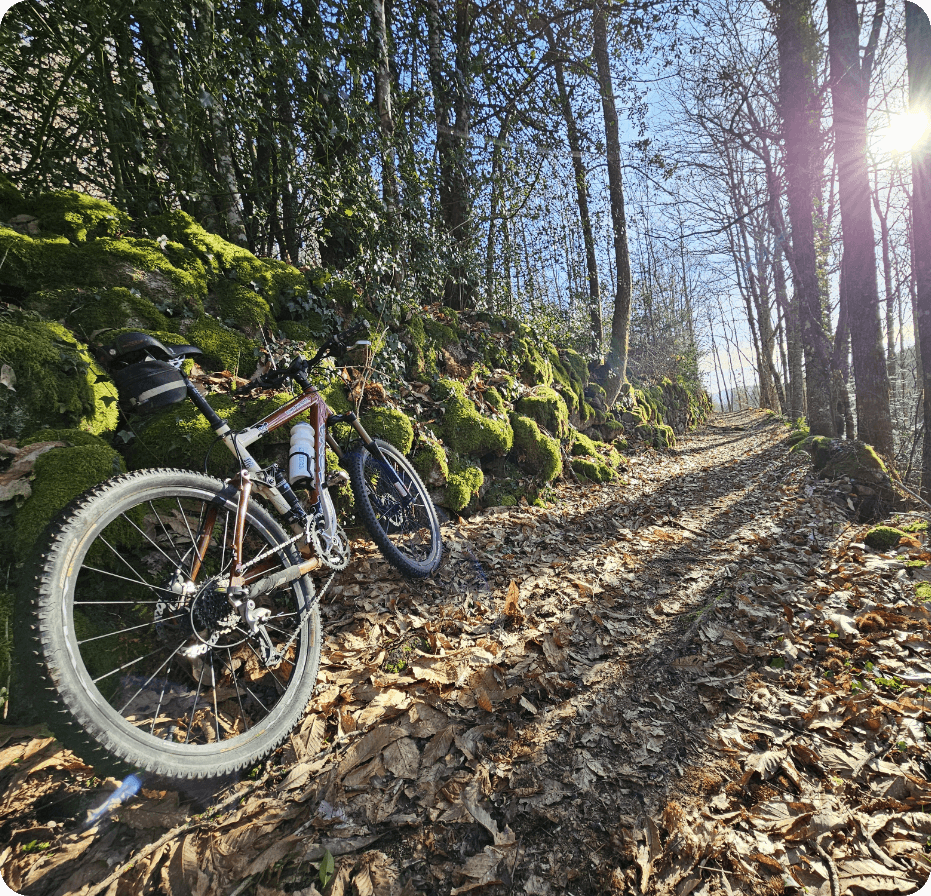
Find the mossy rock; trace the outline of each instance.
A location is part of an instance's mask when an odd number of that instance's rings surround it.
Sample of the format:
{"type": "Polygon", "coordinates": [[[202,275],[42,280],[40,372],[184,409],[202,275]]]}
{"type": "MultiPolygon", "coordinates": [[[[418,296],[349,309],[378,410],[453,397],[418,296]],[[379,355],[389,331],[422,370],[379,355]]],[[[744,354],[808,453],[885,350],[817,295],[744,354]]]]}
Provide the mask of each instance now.
{"type": "Polygon", "coordinates": [[[575,457],[585,457],[601,461],[616,470],[625,464],[625,460],[614,445],[595,441],[583,433],[576,431],[572,433],[569,449],[570,454],[575,457]]]}
{"type": "Polygon", "coordinates": [[[238,281],[221,277],[213,285],[205,306],[209,312],[231,327],[237,327],[256,334],[260,328],[272,320],[270,305],[255,289],[238,281]]]}
{"type": "Polygon", "coordinates": [[[797,446],[806,439],[807,439],[809,434],[807,428],[806,430],[792,431],[787,438],[788,443],[793,449],[797,446]]]}
{"type": "Polygon", "coordinates": [[[465,459],[458,457],[453,457],[449,464],[449,471],[445,491],[444,506],[458,512],[466,509],[477,496],[480,489],[484,482],[484,475],[480,467],[469,463],[465,459]]]}
{"type": "Polygon", "coordinates": [[[19,444],[20,448],[43,442],[58,441],[66,442],[70,446],[105,446],[109,444],[99,436],[82,430],[72,428],[60,429],[46,428],[33,433],[21,440],[19,444]]]}
{"type": "Polygon", "coordinates": [[[449,474],[449,467],[445,449],[438,441],[421,439],[412,458],[412,462],[416,471],[426,485],[433,488],[440,488],[446,485],[449,474]]]}
{"type": "Polygon", "coordinates": [[[664,423],[658,423],[655,428],[653,445],[657,448],[671,448],[676,446],[676,437],[672,427],[664,423]]]}
{"type": "Polygon", "coordinates": [[[106,289],[64,289],[35,292],[24,300],[23,307],[36,312],[45,318],[60,321],[72,330],[81,333],[88,339],[102,331],[112,329],[177,331],[180,322],[161,313],[151,300],[143,296],[136,290],[131,290],[124,287],[113,287],[106,289]]]}
{"type": "Polygon", "coordinates": [[[85,346],[60,324],[17,316],[12,320],[0,320],[0,364],[7,364],[16,376],[15,391],[0,385],[0,438],[15,438],[43,427],[79,428],[96,434],[116,428],[118,417],[116,388],[90,354],[85,346]]]}
{"type": "Polygon", "coordinates": [[[16,514],[13,541],[13,554],[22,561],[38,541],[47,524],[74,498],[93,486],[125,471],[123,460],[109,445],[98,439],[97,443],[54,449],[39,456],[35,462],[31,494],[16,514]]]}
{"type": "Polygon", "coordinates": [[[515,404],[515,410],[524,416],[528,417],[557,438],[562,438],[568,435],[569,431],[568,408],[562,396],[552,388],[545,386],[535,388],[530,394],[521,397],[515,404]]]}
{"type": "Polygon", "coordinates": [[[209,274],[215,276],[234,269],[242,283],[246,284],[261,271],[261,262],[249,251],[207,231],[184,211],[175,210],[145,219],[140,224],[155,241],[166,238],[194,251],[209,274]]]}
{"type": "Polygon", "coordinates": [[[616,478],[616,473],[609,465],[599,458],[579,456],[571,459],[571,467],[576,476],[584,480],[595,483],[602,483],[610,481],[616,478]]]}
{"type": "Polygon", "coordinates": [[[277,326],[280,333],[288,339],[304,343],[304,352],[308,355],[315,353],[323,342],[322,333],[302,322],[286,320],[278,322],[277,326]]]}
{"type": "Polygon", "coordinates": [[[113,237],[128,229],[131,223],[130,217],[108,202],[73,190],[63,190],[43,194],[32,200],[27,201],[21,208],[38,219],[40,230],[44,232],[64,236],[72,242],[82,242],[99,237],[113,237]]]}
{"type": "Polygon", "coordinates": [[[425,352],[426,334],[424,323],[420,315],[414,313],[405,324],[410,341],[408,364],[408,371],[412,377],[422,377],[426,371],[426,356],[425,352]]]}
{"type": "Polygon", "coordinates": [[[900,540],[906,533],[900,529],[890,526],[880,525],[874,527],[868,531],[864,538],[864,543],[875,550],[884,551],[898,544],[900,540]]]}
{"type": "Polygon", "coordinates": [[[171,264],[159,245],[154,241],[124,237],[120,239],[101,238],[85,243],[73,244],[63,237],[33,238],[0,225],[0,257],[6,257],[0,272],[0,285],[9,285],[28,293],[38,290],[65,288],[104,289],[115,286],[138,290],[167,315],[177,317],[201,312],[206,291],[206,279],[171,264]]]}
{"type": "Polygon", "coordinates": [[[498,414],[505,414],[509,411],[507,405],[501,393],[493,386],[486,389],[483,397],[486,401],[494,410],[498,414]]]}
{"type": "Polygon", "coordinates": [[[424,316],[422,320],[423,326],[426,336],[436,344],[443,347],[451,345],[460,341],[459,333],[452,327],[440,322],[429,316],[424,316]]]}
{"type": "Polygon", "coordinates": [[[518,369],[522,380],[529,387],[543,386],[548,387],[553,383],[553,372],[551,363],[540,351],[534,339],[528,336],[520,336],[513,340],[511,349],[515,359],[519,365],[518,369]]]}
{"type": "Polygon", "coordinates": [[[438,391],[445,400],[446,408],[442,426],[443,437],[446,444],[457,454],[478,457],[493,453],[503,457],[513,446],[513,431],[508,420],[495,420],[481,414],[470,399],[465,394],[463,385],[456,380],[441,380],[438,384],[438,391]]]}
{"type": "MultiPolygon", "coordinates": [[[[210,450],[207,472],[222,478],[230,474],[237,462],[223,443],[216,441],[215,434],[207,421],[190,402],[184,402],[145,419],[136,429],[140,437],[130,444],[126,454],[127,464],[130,469],[167,466],[203,471],[205,459],[210,450]]],[[[226,419],[235,431],[256,423],[294,398],[290,393],[283,392],[272,396],[242,400],[228,393],[214,393],[206,396],[207,401],[222,418],[226,419]]],[[[290,438],[290,427],[286,426],[274,430],[248,449],[262,465],[275,461],[284,467],[287,461],[287,448],[290,438]]],[[[307,420],[307,414],[295,418],[292,424],[307,420]]]]}
{"type": "Polygon", "coordinates": [[[370,436],[386,441],[406,455],[410,452],[413,443],[414,435],[413,427],[409,418],[403,411],[388,407],[369,408],[361,414],[361,423],[370,436]]]}
{"type": "Polygon", "coordinates": [[[231,373],[247,377],[251,376],[259,346],[242,333],[228,327],[213,318],[205,315],[197,320],[186,334],[188,341],[199,348],[204,352],[204,359],[199,363],[208,368],[212,367],[217,370],[225,370],[231,373]]]}
{"type": "Polygon", "coordinates": [[[521,467],[537,478],[550,482],[562,473],[562,461],[559,441],[543,432],[534,420],[528,417],[515,413],[509,417],[514,434],[514,452],[521,467]]]}
{"type": "Polygon", "coordinates": [[[210,303],[223,320],[234,321],[237,326],[257,327],[273,317],[288,313],[292,315],[305,303],[309,288],[308,280],[302,272],[283,261],[271,259],[259,259],[246,249],[207,231],[185,212],[173,211],[145,219],[142,226],[154,239],[166,238],[194,252],[207,273],[207,279],[213,288],[210,303]]]}
{"type": "Polygon", "coordinates": [[[931,583],[926,582],[916,583],[915,592],[916,599],[923,601],[931,600],[931,583]]]}

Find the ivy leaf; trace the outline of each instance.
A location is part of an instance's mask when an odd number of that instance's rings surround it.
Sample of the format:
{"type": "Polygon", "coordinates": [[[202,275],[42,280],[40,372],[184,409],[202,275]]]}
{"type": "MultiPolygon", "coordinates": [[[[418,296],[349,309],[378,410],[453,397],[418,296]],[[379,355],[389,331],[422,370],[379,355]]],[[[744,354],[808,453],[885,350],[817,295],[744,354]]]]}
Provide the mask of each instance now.
{"type": "Polygon", "coordinates": [[[334,858],[328,849],[326,850],[321,860],[318,873],[321,887],[326,887],[333,876],[335,871],[335,865],[334,858]]]}

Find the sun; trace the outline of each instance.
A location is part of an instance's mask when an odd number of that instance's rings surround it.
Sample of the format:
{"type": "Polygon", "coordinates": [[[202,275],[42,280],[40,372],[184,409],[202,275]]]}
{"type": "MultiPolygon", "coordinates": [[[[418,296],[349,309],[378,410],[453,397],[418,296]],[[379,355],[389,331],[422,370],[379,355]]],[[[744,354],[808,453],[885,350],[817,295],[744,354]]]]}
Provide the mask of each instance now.
{"type": "Polygon", "coordinates": [[[887,126],[879,130],[877,135],[879,144],[884,151],[893,154],[900,154],[909,152],[912,148],[922,137],[928,129],[930,124],[928,115],[923,112],[911,112],[892,115],[887,126]]]}

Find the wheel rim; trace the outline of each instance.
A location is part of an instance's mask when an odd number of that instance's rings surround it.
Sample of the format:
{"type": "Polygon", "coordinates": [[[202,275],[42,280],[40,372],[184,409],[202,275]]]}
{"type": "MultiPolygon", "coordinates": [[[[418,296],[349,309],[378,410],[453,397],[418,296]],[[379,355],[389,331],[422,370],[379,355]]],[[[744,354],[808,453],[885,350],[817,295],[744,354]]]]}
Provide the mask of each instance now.
{"type": "Polygon", "coordinates": [[[412,499],[406,506],[400,495],[392,478],[379,460],[366,453],[363,460],[363,480],[376,521],[383,532],[399,552],[417,564],[427,564],[436,550],[435,524],[429,500],[404,467],[393,460],[383,448],[383,454],[405,487],[412,499]]]}
{"type": "MultiPolygon", "coordinates": [[[[250,635],[224,594],[232,559],[229,541],[234,528],[235,506],[217,503],[215,495],[193,488],[158,488],[109,508],[76,550],[63,606],[65,630],[70,633],[69,654],[86,693],[111,721],[144,746],[174,751],[229,749],[263,735],[288,706],[287,697],[305,671],[312,640],[302,582],[256,598],[256,609],[269,611],[263,625],[271,644],[284,655],[279,662],[264,640],[250,635]],[[206,550],[191,588],[196,546],[206,539],[206,550]]],[[[246,574],[257,578],[291,563],[284,549],[276,547],[278,537],[253,515],[248,516],[243,543],[246,563],[262,557],[246,574]]]]}

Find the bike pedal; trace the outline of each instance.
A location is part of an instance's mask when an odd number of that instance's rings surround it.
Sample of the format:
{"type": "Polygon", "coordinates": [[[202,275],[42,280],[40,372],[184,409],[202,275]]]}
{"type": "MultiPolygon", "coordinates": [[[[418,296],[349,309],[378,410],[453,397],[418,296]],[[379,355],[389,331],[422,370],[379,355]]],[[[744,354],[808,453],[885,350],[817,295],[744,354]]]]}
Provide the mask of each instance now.
{"type": "Polygon", "coordinates": [[[334,486],[338,486],[344,484],[349,481],[349,475],[344,471],[338,470],[329,474],[325,480],[324,487],[328,489],[334,486]]]}

